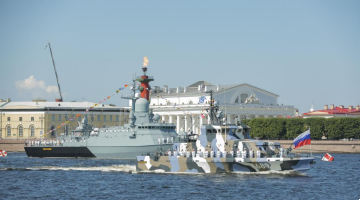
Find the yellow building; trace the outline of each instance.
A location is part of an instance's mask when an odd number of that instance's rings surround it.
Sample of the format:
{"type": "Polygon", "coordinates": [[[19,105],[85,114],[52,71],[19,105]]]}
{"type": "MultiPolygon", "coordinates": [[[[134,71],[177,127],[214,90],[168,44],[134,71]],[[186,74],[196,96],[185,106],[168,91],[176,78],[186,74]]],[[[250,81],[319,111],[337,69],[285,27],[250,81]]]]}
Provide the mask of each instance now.
{"type": "Polygon", "coordinates": [[[74,130],[85,116],[88,118],[88,123],[95,127],[102,127],[120,125],[128,122],[128,110],[126,109],[114,106],[100,104],[86,112],[82,113],[95,104],[91,102],[49,102],[38,100],[32,102],[0,102],[0,137],[4,139],[17,139],[38,138],[42,137],[51,138],[55,137],[64,133],[69,133],[74,130]],[[75,117],[77,118],[62,126],[60,125],[75,117]],[[50,130],[55,129],[59,126],[61,126],[60,128],[52,132],[50,130]],[[81,114],[80,116],[76,117],[76,114],[81,114]]]}

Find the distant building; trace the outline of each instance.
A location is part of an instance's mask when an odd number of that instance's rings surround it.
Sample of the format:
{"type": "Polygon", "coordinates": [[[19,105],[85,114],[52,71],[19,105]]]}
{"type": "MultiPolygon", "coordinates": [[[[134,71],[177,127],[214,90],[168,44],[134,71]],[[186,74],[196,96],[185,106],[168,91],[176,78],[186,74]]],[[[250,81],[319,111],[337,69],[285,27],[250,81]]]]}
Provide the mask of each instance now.
{"type": "Polygon", "coordinates": [[[347,108],[346,108],[342,105],[334,107],[333,103],[329,108],[328,105],[325,105],[323,110],[314,110],[312,105],[312,107],[308,113],[303,113],[303,118],[320,117],[326,118],[339,117],[360,117],[360,107],[358,104],[356,107],[350,106],[347,108]]]}
{"type": "Polygon", "coordinates": [[[54,137],[63,133],[69,133],[78,126],[78,122],[87,115],[88,123],[95,127],[100,127],[118,125],[122,125],[128,121],[128,113],[127,109],[106,105],[99,105],[66,124],[60,127],[60,128],[45,136],[44,135],[59,126],[66,121],[81,113],[95,104],[91,102],[47,102],[41,99],[37,99],[32,102],[13,102],[9,101],[5,102],[0,102],[0,138],[11,139],[40,138],[41,136],[48,137],[54,137]]]}
{"type": "Polygon", "coordinates": [[[204,81],[199,81],[187,87],[183,87],[169,88],[166,84],[162,89],[158,86],[152,86],[150,93],[150,109],[153,109],[154,114],[158,114],[162,116],[162,121],[168,123],[175,123],[178,132],[182,130],[186,131],[191,130],[195,133],[199,133],[199,129],[202,124],[209,123],[209,117],[205,109],[209,107],[210,95],[207,91],[214,90],[214,98],[223,112],[223,115],[227,123],[235,124],[242,119],[260,118],[295,117],[297,110],[294,106],[286,105],[278,105],[278,95],[251,85],[247,84],[221,85],[213,85],[204,81]]]}

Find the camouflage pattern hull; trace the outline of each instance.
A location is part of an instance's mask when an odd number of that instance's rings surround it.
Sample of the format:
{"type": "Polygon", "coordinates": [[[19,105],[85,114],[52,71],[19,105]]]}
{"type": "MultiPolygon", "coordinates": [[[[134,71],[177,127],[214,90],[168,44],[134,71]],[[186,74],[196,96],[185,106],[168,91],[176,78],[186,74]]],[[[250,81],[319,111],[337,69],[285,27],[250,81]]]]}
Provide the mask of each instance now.
{"type": "Polygon", "coordinates": [[[157,172],[180,173],[222,173],[251,172],[274,171],[296,170],[297,171],[308,170],[314,162],[314,157],[274,158],[235,158],[231,157],[215,158],[191,157],[175,156],[162,156],[156,161],[148,156],[137,156],[136,170],[139,172],[157,172]]]}

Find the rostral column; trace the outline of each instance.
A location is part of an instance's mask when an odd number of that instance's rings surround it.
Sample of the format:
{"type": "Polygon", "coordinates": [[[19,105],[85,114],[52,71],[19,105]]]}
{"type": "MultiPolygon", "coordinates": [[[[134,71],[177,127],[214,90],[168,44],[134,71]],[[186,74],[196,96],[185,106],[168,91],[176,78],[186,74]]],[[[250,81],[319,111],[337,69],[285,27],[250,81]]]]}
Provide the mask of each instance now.
{"type": "Polygon", "coordinates": [[[141,97],[144,98],[146,98],[149,102],[149,92],[151,89],[150,85],[149,87],[149,82],[155,80],[151,77],[149,77],[146,75],[147,67],[143,67],[142,69],[144,73],[141,77],[136,79],[137,82],[138,80],[141,84],[138,89],[139,89],[141,97]]]}

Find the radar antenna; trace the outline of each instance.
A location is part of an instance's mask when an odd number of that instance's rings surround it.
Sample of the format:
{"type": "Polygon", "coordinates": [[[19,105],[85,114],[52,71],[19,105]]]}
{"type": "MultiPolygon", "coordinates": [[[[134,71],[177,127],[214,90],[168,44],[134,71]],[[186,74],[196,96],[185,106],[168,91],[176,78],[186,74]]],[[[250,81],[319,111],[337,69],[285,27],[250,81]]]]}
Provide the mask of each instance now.
{"type": "Polygon", "coordinates": [[[210,91],[204,92],[206,93],[210,93],[210,108],[206,110],[209,112],[210,119],[210,123],[213,124],[219,124],[221,123],[221,119],[222,111],[220,111],[218,105],[215,105],[215,102],[213,96],[213,90],[211,89],[210,91]]]}

